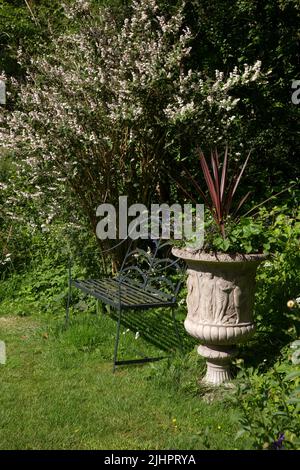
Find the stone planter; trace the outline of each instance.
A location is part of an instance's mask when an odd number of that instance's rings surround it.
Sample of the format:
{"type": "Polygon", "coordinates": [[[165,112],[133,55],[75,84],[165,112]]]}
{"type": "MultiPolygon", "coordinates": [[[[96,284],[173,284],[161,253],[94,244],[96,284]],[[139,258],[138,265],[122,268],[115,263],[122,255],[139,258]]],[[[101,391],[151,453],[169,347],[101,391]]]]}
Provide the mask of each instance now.
{"type": "Polygon", "coordinates": [[[253,310],[255,287],[255,276],[258,265],[265,259],[265,255],[217,254],[195,253],[187,249],[173,248],[172,252],[177,257],[184,259],[188,267],[188,279],[187,283],[188,289],[187,301],[188,313],[184,323],[186,331],[192,336],[199,340],[201,344],[198,348],[198,353],[207,359],[207,371],[203,382],[218,385],[231,379],[230,367],[232,358],[237,354],[236,344],[244,342],[251,336],[255,328],[253,321],[253,310]]]}

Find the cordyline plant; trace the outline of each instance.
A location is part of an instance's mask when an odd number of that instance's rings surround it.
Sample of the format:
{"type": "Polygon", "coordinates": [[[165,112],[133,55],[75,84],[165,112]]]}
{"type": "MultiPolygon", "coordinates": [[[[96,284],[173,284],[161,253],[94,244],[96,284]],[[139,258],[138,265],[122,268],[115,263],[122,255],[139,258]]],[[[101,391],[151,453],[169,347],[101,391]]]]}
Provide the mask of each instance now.
{"type": "MultiPolygon", "coordinates": [[[[211,174],[205,157],[202,151],[199,152],[201,166],[208,189],[210,197],[210,201],[208,201],[208,205],[217,224],[224,239],[225,237],[225,231],[224,224],[231,210],[233,199],[250,156],[250,152],[248,155],[241,169],[234,173],[230,182],[228,182],[228,148],[226,147],[222,168],[220,169],[219,157],[217,150],[211,152],[211,164],[213,172],[211,174]]],[[[239,202],[235,212],[237,212],[244,203],[250,194],[249,191],[239,202]]],[[[199,188],[203,196],[204,195],[200,188],[199,188]]]]}
{"type": "MultiPolygon", "coordinates": [[[[217,148],[211,151],[211,170],[205,156],[202,150],[198,149],[197,152],[199,156],[201,167],[208,190],[208,195],[203,191],[197,182],[187,170],[185,170],[197,192],[201,196],[211,213],[223,238],[225,239],[225,224],[227,219],[230,214],[234,197],[251,154],[249,153],[241,168],[236,168],[230,179],[228,175],[228,147],[226,146],[223,160],[221,164],[217,148]]],[[[239,202],[235,210],[235,215],[248,198],[251,192],[248,192],[239,202]]],[[[186,190],[182,188],[186,194],[186,190]]]]}

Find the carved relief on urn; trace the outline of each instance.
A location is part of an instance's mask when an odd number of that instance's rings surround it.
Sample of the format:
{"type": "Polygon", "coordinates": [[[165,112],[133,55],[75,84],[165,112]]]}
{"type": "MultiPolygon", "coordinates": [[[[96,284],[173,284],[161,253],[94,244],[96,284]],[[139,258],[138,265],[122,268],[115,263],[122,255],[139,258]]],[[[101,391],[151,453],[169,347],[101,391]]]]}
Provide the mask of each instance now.
{"type": "Polygon", "coordinates": [[[236,354],[236,350],[233,345],[247,340],[254,331],[255,326],[253,322],[253,310],[255,287],[255,275],[258,264],[265,258],[261,255],[227,255],[193,254],[185,250],[174,249],[173,254],[186,260],[188,267],[188,278],[187,285],[188,289],[187,300],[188,313],[184,324],[187,332],[204,344],[198,348],[198,353],[206,358],[208,368],[204,381],[215,384],[230,380],[230,361],[236,354]]]}

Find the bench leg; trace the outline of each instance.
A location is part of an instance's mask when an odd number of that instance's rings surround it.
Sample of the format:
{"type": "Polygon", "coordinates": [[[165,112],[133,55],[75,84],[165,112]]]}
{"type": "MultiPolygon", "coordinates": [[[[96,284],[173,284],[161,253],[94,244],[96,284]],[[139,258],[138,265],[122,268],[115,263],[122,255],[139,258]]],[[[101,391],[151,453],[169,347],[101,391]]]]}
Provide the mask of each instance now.
{"type": "Polygon", "coordinates": [[[67,302],[65,318],[65,326],[68,326],[69,322],[70,311],[70,307],[72,296],[72,292],[71,279],[69,279],[68,295],[67,302]]]}
{"type": "Polygon", "coordinates": [[[116,339],[115,344],[114,353],[113,368],[113,372],[115,372],[116,368],[117,356],[119,340],[120,335],[121,317],[121,310],[120,308],[119,313],[117,327],[116,339]]]}

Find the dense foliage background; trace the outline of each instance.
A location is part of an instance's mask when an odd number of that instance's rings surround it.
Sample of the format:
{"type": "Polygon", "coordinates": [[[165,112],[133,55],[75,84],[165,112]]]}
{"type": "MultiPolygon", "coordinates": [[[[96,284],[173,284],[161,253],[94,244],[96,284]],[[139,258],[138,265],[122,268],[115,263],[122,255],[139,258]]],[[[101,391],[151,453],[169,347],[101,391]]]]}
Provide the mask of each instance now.
{"type": "MultiPolygon", "coordinates": [[[[40,218],[30,222],[41,227],[54,213],[77,223],[79,218],[85,227],[95,228],[95,215],[96,195],[102,201],[108,188],[111,192],[110,201],[115,201],[117,194],[128,194],[133,202],[138,199],[147,204],[153,201],[169,202],[186,197],[173,185],[185,166],[200,181],[199,163],[194,151],[198,144],[207,151],[216,142],[220,147],[227,140],[236,156],[244,157],[251,148],[252,153],[242,188],[253,191],[248,203],[248,209],[278,192],[290,187],[299,175],[299,107],[291,103],[292,83],[297,77],[299,66],[299,25],[300,8],[297,0],[277,1],[201,1],[185,1],[181,29],[189,28],[190,34],[187,45],[191,50],[179,60],[177,73],[174,67],[171,74],[186,73],[190,70],[204,81],[205,90],[199,96],[199,102],[209,95],[216,78],[216,70],[227,77],[236,66],[243,71],[243,65],[261,61],[261,78],[252,82],[243,80],[231,87],[231,95],[239,99],[229,112],[216,106],[223,98],[217,93],[214,102],[197,113],[189,112],[190,100],[185,96],[175,94],[179,91],[157,72],[151,98],[143,95],[143,119],[121,122],[114,135],[109,137],[114,142],[111,151],[125,162],[115,172],[121,171],[125,175],[124,184],[110,182],[99,187],[98,183],[91,183],[94,201],[87,195],[85,186],[86,174],[85,164],[79,171],[75,189],[65,184],[51,193],[45,189],[54,185],[50,175],[43,182],[43,196],[23,202],[21,208],[15,208],[17,218],[29,208],[25,219],[33,218],[33,205],[40,218]],[[182,101],[181,112],[166,121],[160,109],[162,99],[168,104],[168,95],[182,101]],[[128,137],[134,128],[139,129],[138,148],[128,137]],[[62,202],[59,213],[56,197],[64,191],[62,202]],[[154,134],[149,138],[149,128],[154,134]]],[[[81,80],[85,80],[84,61],[77,46],[59,42],[58,38],[66,32],[65,38],[77,34],[88,35],[89,28],[100,28],[105,14],[117,30],[121,28],[123,20],[132,14],[131,2],[113,1],[93,1],[85,12],[76,16],[76,10],[86,9],[87,2],[9,1],[0,2],[1,36],[0,67],[7,75],[27,83],[30,92],[33,78],[38,76],[46,88],[51,82],[50,69],[39,70],[38,61],[48,56],[51,65],[51,54],[58,56],[57,48],[75,48],[73,59],[83,60],[81,80]],[[66,3],[73,7],[74,16],[70,19],[65,14],[66,3]]],[[[3,149],[1,156],[1,181],[14,180],[16,157],[3,149]]],[[[21,193],[36,193],[28,168],[24,168],[27,176],[16,183],[21,193]]],[[[161,2],[159,14],[169,16],[176,12],[181,2],[161,2]]],[[[100,135],[109,124],[102,123],[104,116],[87,116],[83,119],[89,119],[89,129],[93,129],[95,117],[100,135]]],[[[108,160],[102,166],[100,174],[111,173],[112,158],[106,150],[108,160]]],[[[18,95],[13,92],[8,99],[7,109],[20,108],[16,101],[18,95]]],[[[142,88],[132,89],[129,81],[128,92],[135,101],[141,98],[142,88]]],[[[81,92],[73,80],[74,98],[78,100],[81,92]]],[[[5,246],[5,250],[17,258],[20,251],[5,246]]],[[[104,91],[103,100],[107,100],[107,93],[121,93],[113,89],[104,91]]],[[[284,191],[279,198],[285,202],[290,196],[284,191]]],[[[137,42],[145,32],[136,30],[137,42]]],[[[96,59],[92,58],[89,66],[97,68],[96,59]]],[[[157,61],[156,66],[165,69],[166,63],[157,61]]],[[[58,61],[63,61],[65,69],[70,66],[62,56],[58,61]]],[[[87,89],[90,99],[100,99],[87,89]]],[[[7,225],[4,238],[10,234],[10,224],[7,225]]],[[[92,178],[98,178],[99,167],[92,178]]],[[[187,81],[184,94],[191,84],[187,81]]],[[[120,59],[115,56],[115,68],[120,59]]],[[[29,106],[24,104],[25,116],[29,106]]],[[[15,238],[9,235],[10,245],[15,238]]],[[[66,143],[72,151],[73,143],[66,143]]],[[[6,199],[15,194],[2,195],[6,199]]],[[[139,48],[133,42],[130,48],[139,48]]],[[[87,37],[91,47],[93,39],[87,37]]],[[[107,30],[105,35],[115,34],[107,30]]],[[[74,107],[75,103],[70,101],[69,106],[74,107]]],[[[78,113],[83,112],[84,103],[78,113]]],[[[92,168],[91,160],[86,164],[92,168]]]]}

